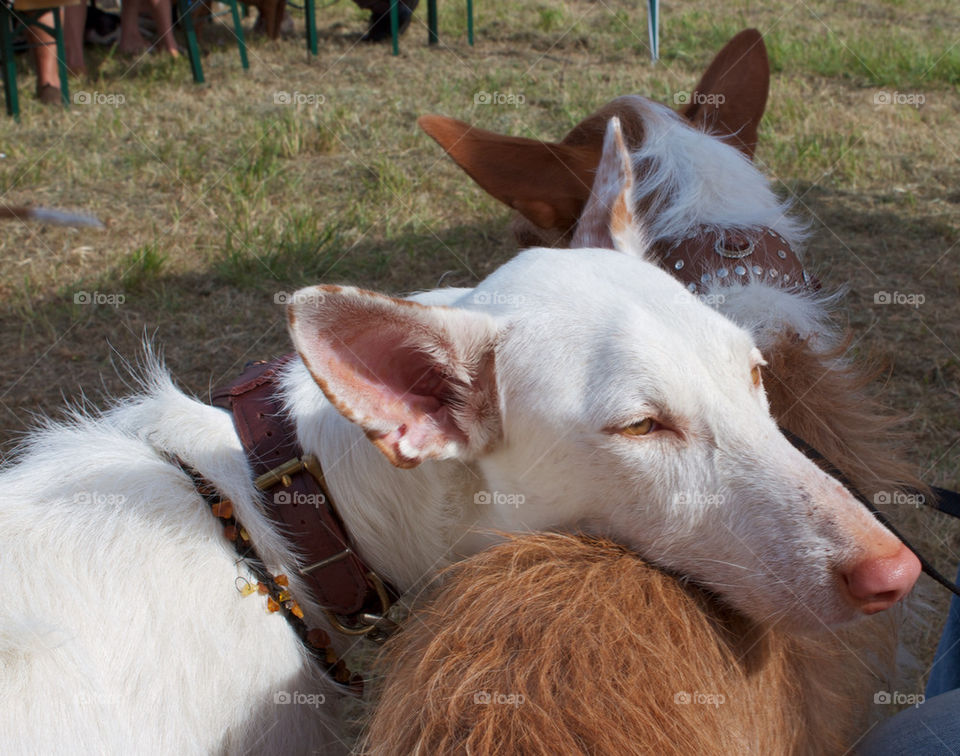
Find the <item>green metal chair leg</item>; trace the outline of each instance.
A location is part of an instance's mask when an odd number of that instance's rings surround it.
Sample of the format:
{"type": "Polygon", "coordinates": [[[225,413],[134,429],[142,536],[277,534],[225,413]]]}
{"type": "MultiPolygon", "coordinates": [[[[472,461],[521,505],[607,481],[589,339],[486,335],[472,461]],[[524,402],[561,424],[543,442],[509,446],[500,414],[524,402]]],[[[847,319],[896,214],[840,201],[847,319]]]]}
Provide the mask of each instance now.
{"type": "Polygon", "coordinates": [[[473,0],[466,0],[467,12],[468,43],[472,46],[474,45],[474,28],[473,5],[473,0]]]}
{"type": "Polygon", "coordinates": [[[248,59],[244,33],[237,3],[237,0],[226,0],[230,7],[239,49],[242,67],[244,69],[249,69],[248,59]]]}
{"type": "Polygon", "coordinates": [[[659,0],[648,0],[648,31],[651,56],[651,61],[655,63],[659,58],[659,0]]]}
{"type": "Polygon", "coordinates": [[[435,45],[439,42],[438,30],[437,7],[436,0],[428,0],[427,5],[428,44],[435,45]]]}
{"type": "Polygon", "coordinates": [[[318,55],[318,43],[314,0],[304,0],[305,16],[307,43],[308,51],[314,55],[318,55]]]}
{"type": "Polygon", "coordinates": [[[11,8],[5,3],[0,3],[0,56],[2,56],[3,80],[7,114],[19,120],[19,108],[16,79],[16,65],[13,48],[13,34],[12,30],[13,16],[11,8]]]}
{"type": "Polygon", "coordinates": [[[61,18],[62,7],[54,8],[54,36],[56,44],[56,51],[58,62],[58,72],[60,80],[61,98],[65,107],[69,107],[70,103],[69,95],[68,74],[67,67],[65,61],[65,54],[63,32],[61,18]]]}
{"type": "Polygon", "coordinates": [[[178,0],[188,51],[188,55],[195,83],[200,84],[204,83],[204,77],[201,58],[197,40],[195,26],[193,16],[193,8],[189,0],[178,0]]]}
{"type": "Polygon", "coordinates": [[[390,11],[390,23],[392,42],[392,53],[394,56],[399,55],[399,0],[391,0],[390,11]]]}

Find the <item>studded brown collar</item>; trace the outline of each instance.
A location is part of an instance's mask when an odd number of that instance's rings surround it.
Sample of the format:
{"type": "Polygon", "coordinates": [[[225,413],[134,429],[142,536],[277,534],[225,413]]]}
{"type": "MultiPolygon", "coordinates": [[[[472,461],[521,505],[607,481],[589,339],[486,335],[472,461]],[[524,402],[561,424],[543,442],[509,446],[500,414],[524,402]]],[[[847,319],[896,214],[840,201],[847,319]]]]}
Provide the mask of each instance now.
{"type": "MultiPolygon", "coordinates": [[[[386,614],[396,594],[357,554],[333,503],[319,461],[299,448],[294,428],[281,401],[279,379],[284,367],[296,356],[290,354],[273,361],[251,363],[235,381],[212,391],[211,404],[230,411],[254,477],[254,485],[265,494],[262,503],[265,512],[287,536],[305,563],[299,574],[336,632],[382,642],[396,627],[386,614]]],[[[213,486],[181,463],[192,477],[199,492],[210,503],[212,514],[223,521],[225,538],[233,542],[240,557],[257,576],[257,591],[266,595],[268,611],[281,613],[337,682],[350,685],[357,692],[363,682],[348,671],[331,646],[328,634],[320,628],[307,628],[301,608],[287,587],[286,577],[269,575],[242,525],[234,519],[232,503],[221,498],[213,486]]]]}
{"type": "Polygon", "coordinates": [[[783,287],[820,289],[819,281],[805,271],[797,254],[781,235],[768,228],[745,231],[714,231],[703,227],[692,236],[673,242],[668,241],[660,242],[654,246],[660,264],[682,282],[692,293],[701,293],[711,284],[762,282],[783,287]]]}

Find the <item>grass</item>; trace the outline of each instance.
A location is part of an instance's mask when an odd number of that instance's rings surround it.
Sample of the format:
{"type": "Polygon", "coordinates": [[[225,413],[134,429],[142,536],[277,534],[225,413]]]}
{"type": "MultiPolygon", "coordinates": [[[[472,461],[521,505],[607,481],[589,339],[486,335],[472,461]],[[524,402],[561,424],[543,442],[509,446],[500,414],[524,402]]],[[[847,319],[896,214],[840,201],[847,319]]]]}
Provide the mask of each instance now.
{"type": "MultiPolygon", "coordinates": [[[[106,220],[104,233],[7,224],[0,242],[0,410],[5,420],[0,448],[8,449],[36,411],[52,412],[85,389],[92,394],[125,390],[111,366],[111,349],[134,355],[144,333],[155,334],[178,381],[196,394],[236,373],[246,360],[268,357],[288,349],[277,293],[312,282],[346,282],[397,293],[444,284],[471,285],[516,253],[507,228],[509,212],[473,185],[414,124],[419,115],[436,111],[511,134],[556,139],[608,98],[635,91],[672,104],[675,92],[690,89],[718,48],[744,25],[764,30],[773,68],[770,98],[756,161],[811,223],[810,261],[828,287],[846,285],[850,291],[838,315],[858,336],[858,349],[888,362],[887,401],[912,415],[913,460],[930,483],[960,487],[960,158],[960,55],[958,6],[946,0],[864,3],[683,0],[662,7],[661,64],[648,64],[645,14],[635,3],[583,0],[489,0],[477,6],[477,45],[467,46],[462,5],[441,5],[439,48],[425,46],[424,8],[418,11],[396,59],[385,48],[355,45],[365,15],[345,0],[320,10],[320,56],[307,59],[302,37],[276,42],[251,38],[249,71],[242,72],[226,29],[211,29],[204,39],[207,86],[194,86],[186,63],[149,57],[135,64],[91,50],[92,80],[71,82],[72,91],[99,95],[100,104],[74,105],[67,111],[43,108],[32,99],[33,76],[21,59],[22,122],[0,119],[0,185],[5,203],[84,208],[106,220]],[[874,293],[884,290],[925,295],[920,308],[875,305],[874,293]],[[477,102],[479,92],[522,95],[522,105],[494,106],[477,102]],[[882,104],[883,96],[922,99],[922,104],[882,104]],[[77,292],[98,293],[101,305],[76,302],[77,292]]],[[[905,531],[948,573],[960,559],[960,527],[919,510],[903,514],[905,531]]],[[[911,647],[926,669],[947,597],[926,587],[933,608],[929,627],[912,631],[911,647]]]]}

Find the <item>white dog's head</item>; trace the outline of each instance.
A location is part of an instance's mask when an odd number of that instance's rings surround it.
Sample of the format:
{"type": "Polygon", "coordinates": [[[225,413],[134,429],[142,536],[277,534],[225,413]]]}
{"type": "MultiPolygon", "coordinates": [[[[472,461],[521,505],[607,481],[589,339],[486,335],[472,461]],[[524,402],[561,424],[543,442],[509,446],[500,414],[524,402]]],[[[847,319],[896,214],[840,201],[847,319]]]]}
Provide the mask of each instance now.
{"type": "Polygon", "coordinates": [[[619,191],[595,192],[596,216],[606,219],[617,251],[532,249],[519,255],[449,307],[427,306],[352,288],[325,286],[302,290],[288,310],[293,341],[315,379],[338,410],[359,425],[394,465],[412,468],[428,460],[460,460],[480,471],[480,488],[508,495],[476,506],[471,499],[461,509],[478,527],[514,530],[577,529],[613,537],[663,567],[698,581],[756,620],[788,616],[792,626],[817,628],[888,608],[911,589],[919,571],[917,559],[856,500],[787,441],[770,415],[762,380],[763,358],[749,334],[704,304],[667,273],[644,259],[630,210],[629,165],[615,118],[607,131],[603,171],[623,178],[619,191]]]}

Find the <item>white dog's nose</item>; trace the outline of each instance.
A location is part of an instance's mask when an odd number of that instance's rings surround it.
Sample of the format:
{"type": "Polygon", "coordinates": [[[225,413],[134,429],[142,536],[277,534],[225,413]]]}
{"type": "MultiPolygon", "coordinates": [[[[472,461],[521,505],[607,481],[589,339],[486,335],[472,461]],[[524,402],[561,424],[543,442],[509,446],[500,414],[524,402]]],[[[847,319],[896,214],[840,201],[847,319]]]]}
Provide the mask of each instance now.
{"type": "Polygon", "coordinates": [[[907,547],[901,544],[898,550],[891,555],[864,559],[848,567],[842,568],[839,573],[851,601],[859,610],[866,614],[873,614],[891,607],[908,593],[918,578],[921,568],[919,560],[907,547]]]}

